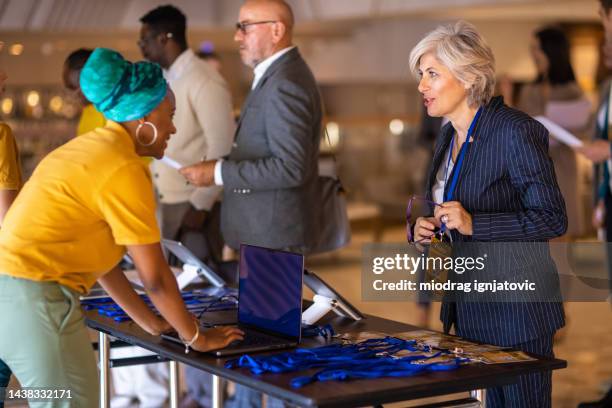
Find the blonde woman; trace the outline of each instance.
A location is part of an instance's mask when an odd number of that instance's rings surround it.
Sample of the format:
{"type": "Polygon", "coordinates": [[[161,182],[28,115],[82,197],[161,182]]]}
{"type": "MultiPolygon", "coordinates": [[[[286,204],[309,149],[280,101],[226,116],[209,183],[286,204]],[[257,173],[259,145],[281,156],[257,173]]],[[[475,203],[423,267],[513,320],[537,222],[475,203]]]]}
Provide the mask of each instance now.
{"type": "MultiPolygon", "coordinates": [[[[558,288],[558,276],[546,245],[518,246],[524,251],[519,255],[504,248],[517,247],[506,243],[546,241],[563,234],[567,227],[565,206],[556,181],[552,162],[548,156],[548,134],[544,127],[525,114],[505,106],[501,97],[492,97],[495,81],[494,57],[490,48],[472,24],[461,22],[438,27],[419,42],[410,54],[410,67],[419,82],[418,88],[430,116],[447,118],[450,122],[443,127],[436,143],[426,191],[429,199],[441,205],[431,209],[431,216],[418,218],[414,227],[415,241],[429,242],[438,228],[448,232],[453,242],[454,251],[464,243],[473,243],[471,250],[478,250],[492,242],[504,242],[487,260],[485,269],[478,276],[468,271],[462,275],[450,273],[452,279],[472,281],[476,277],[490,281],[497,278],[512,280],[535,274],[547,290],[558,288]]],[[[447,332],[454,326],[456,334],[465,338],[503,346],[509,346],[544,356],[553,356],[552,341],[554,332],[564,325],[563,309],[559,301],[505,301],[506,295],[498,294],[486,301],[468,301],[464,293],[448,293],[443,301],[441,319],[447,332]]],[[[551,372],[521,376],[519,383],[487,390],[487,407],[549,407],[551,403],[551,372]]]]}

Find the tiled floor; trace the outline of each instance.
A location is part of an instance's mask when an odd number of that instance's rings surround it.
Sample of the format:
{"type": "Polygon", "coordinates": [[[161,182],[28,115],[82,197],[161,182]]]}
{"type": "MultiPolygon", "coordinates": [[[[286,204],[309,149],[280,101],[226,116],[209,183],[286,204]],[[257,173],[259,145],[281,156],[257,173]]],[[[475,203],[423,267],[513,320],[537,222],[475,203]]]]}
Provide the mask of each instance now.
{"type": "MultiPolygon", "coordinates": [[[[606,382],[612,381],[612,309],[610,304],[605,302],[574,303],[570,302],[565,305],[569,323],[563,340],[555,344],[555,352],[557,357],[568,361],[568,368],[555,371],[553,378],[553,408],[575,408],[580,401],[599,399],[602,394],[606,382]]],[[[413,324],[418,324],[418,310],[414,302],[361,302],[361,246],[373,239],[371,233],[356,233],[350,246],[333,256],[324,256],[311,260],[309,267],[342,293],[347,299],[366,313],[413,324]]],[[[388,242],[402,242],[405,238],[405,230],[401,228],[386,230],[383,241],[388,242]]],[[[431,329],[441,330],[441,325],[438,319],[439,303],[435,305],[429,320],[431,329]]]]}

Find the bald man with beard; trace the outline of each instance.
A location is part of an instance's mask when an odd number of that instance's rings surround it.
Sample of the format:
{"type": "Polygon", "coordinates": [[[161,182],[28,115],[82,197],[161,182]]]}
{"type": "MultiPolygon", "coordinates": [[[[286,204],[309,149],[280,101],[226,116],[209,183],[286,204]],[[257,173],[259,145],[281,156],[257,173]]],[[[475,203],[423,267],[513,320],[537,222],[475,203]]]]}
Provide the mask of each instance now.
{"type": "MultiPolygon", "coordinates": [[[[318,234],[318,162],[322,117],[322,104],[314,76],[292,42],[294,18],[291,8],[282,0],[247,0],[241,8],[234,39],[238,43],[241,58],[244,64],[253,69],[254,75],[251,91],[242,108],[233,146],[229,155],[223,159],[205,161],[180,170],[188,181],[197,186],[223,185],[224,189],[221,211],[222,215],[221,228],[225,242],[234,249],[238,249],[241,243],[308,254],[318,234]]],[[[232,407],[261,407],[261,394],[238,385],[232,407]]],[[[206,377],[193,370],[188,370],[187,379],[192,397],[204,406],[209,395],[205,387],[196,388],[196,378],[206,377]]],[[[282,401],[268,398],[267,407],[282,406],[282,401]]],[[[210,380],[202,379],[199,384],[208,386],[210,380]]]]}
{"type": "Polygon", "coordinates": [[[234,40],[238,43],[241,58],[244,64],[253,69],[254,77],[250,92],[243,106],[231,153],[223,159],[206,161],[180,170],[189,182],[198,186],[224,185],[221,228],[226,244],[237,250],[242,243],[303,253],[309,252],[318,234],[317,216],[318,196],[318,162],[322,115],[320,95],[313,74],[292,42],[294,21],[293,13],[285,2],[269,0],[248,0],[241,8],[234,40]]]}

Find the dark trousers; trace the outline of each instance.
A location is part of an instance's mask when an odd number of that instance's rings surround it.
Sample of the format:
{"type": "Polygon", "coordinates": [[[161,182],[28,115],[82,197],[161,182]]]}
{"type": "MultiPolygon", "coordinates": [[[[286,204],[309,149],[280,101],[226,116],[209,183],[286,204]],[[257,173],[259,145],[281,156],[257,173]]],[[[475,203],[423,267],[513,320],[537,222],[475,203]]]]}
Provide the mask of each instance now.
{"type": "Polygon", "coordinates": [[[0,361],[0,408],[4,408],[4,403],[2,399],[2,391],[5,390],[9,383],[11,375],[11,371],[9,367],[1,360],[0,361]]]}
{"type": "MultiPolygon", "coordinates": [[[[487,408],[547,408],[551,407],[552,382],[552,371],[536,373],[520,376],[517,383],[505,386],[487,389],[486,398],[487,408]]],[[[513,346],[513,348],[547,357],[554,357],[553,348],[553,336],[551,335],[513,346]]]]}

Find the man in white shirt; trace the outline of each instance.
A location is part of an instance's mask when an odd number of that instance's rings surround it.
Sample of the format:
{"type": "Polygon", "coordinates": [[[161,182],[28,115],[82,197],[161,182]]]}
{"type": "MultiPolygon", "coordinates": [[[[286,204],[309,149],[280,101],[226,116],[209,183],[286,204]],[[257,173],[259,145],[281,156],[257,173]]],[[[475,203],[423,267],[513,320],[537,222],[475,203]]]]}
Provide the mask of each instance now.
{"type": "MultiPolygon", "coordinates": [[[[145,58],[162,66],[165,76],[174,92],[176,99],[176,112],[174,120],[177,132],[169,141],[165,156],[183,165],[222,157],[229,153],[235,128],[232,112],[231,98],[226,82],[214,68],[198,58],[192,50],[188,48],[186,40],[186,18],[180,10],[170,5],[157,7],[141,18],[142,25],[138,44],[145,58]]],[[[182,240],[197,256],[206,261],[220,261],[221,243],[219,232],[205,231],[212,222],[214,204],[220,196],[222,188],[217,186],[199,187],[187,183],[177,170],[162,162],[153,162],[153,176],[161,208],[162,234],[165,238],[182,240]]]]}

